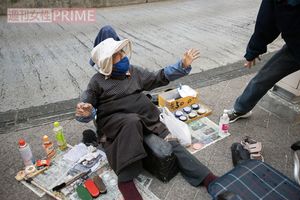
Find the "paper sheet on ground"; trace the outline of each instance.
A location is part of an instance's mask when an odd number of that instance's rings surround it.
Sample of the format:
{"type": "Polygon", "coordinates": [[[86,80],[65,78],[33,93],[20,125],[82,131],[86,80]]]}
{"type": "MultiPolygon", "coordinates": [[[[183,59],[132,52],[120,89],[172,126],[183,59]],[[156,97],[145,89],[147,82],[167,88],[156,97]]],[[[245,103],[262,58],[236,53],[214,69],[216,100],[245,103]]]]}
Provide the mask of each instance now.
{"type": "Polygon", "coordinates": [[[219,133],[219,126],[212,121],[210,120],[206,117],[193,121],[188,123],[189,128],[192,136],[192,144],[191,146],[187,148],[193,154],[220,140],[221,140],[230,135],[230,133],[222,134],[224,133],[219,133]],[[194,149],[192,145],[196,143],[200,144],[197,146],[202,147],[199,149],[194,149]]]}
{"type": "MultiPolygon", "coordinates": [[[[75,167],[76,161],[78,157],[72,154],[77,153],[83,146],[77,146],[76,150],[63,152],[58,151],[56,156],[52,163],[51,167],[43,174],[33,177],[36,182],[50,191],[55,186],[63,182],[71,176],[67,173],[75,167]],[[69,154],[66,152],[71,152],[69,154]]],[[[202,118],[189,123],[188,124],[191,132],[192,138],[192,144],[193,144],[198,143],[202,145],[202,148],[197,150],[192,148],[192,145],[188,149],[191,153],[195,153],[200,150],[230,135],[231,134],[220,134],[218,130],[218,125],[213,122],[207,118],[202,118]]],[[[101,151],[103,155],[99,160],[98,164],[93,167],[94,171],[102,178],[108,190],[108,194],[101,195],[95,199],[100,200],[123,200],[122,196],[118,189],[117,184],[117,177],[108,165],[106,158],[105,153],[101,151]]],[[[153,179],[142,175],[138,175],[140,176],[135,180],[138,189],[145,200],[159,200],[148,188],[153,179]]],[[[68,199],[79,200],[79,199],[75,191],[76,185],[80,184],[80,181],[77,181],[62,190],[62,191],[68,199]]],[[[28,188],[32,190],[41,197],[43,192],[35,190],[35,188],[30,184],[26,184],[28,188]]],[[[80,170],[82,169],[77,167],[76,170],[80,170]]]]}
{"type": "MultiPolygon", "coordinates": [[[[79,167],[78,168],[75,160],[79,160],[72,154],[77,152],[83,147],[77,146],[75,150],[71,151],[71,149],[65,152],[57,151],[57,155],[52,161],[51,167],[44,173],[37,176],[33,178],[34,181],[49,191],[55,186],[71,178],[70,172],[74,173],[74,168],[76,168],[75,171],[86,170],[79,167]],[[64,155],[69,154],[66,156],[64,155]]],[[[97,163],[91,168],[95,175],[99,175],[103,180],[107,188],[108,192],[105,194],[99,196],[96,200],[122,200],[123,198],[118,188],[117,183],[117,176],[109,166],[106,157],[105,153],[101,150],[101,154],[103,154],[97,163]]],[[[159,200],[148,188],[153,179],[143,175],[139,175],[135,181],[136,185],[142,196],[146,200],[159,200]]],[[[61,190],[61,191],[67,199],[79,200],[79,199],[75,190],[77,186],[82,182],[82,180],[78,180],[61,190]]],[[[25,182],[24,185],[30,189],[40,197],[42,197],[45,193],[41,191],[37,188],[31,184],[25,182]]]]}
{"type": "MultiPolygon", "coordinates": [[[[117,183],[117,176],[109,166],[108,164],[107,164],[100,169],[99,169],[97,173],[102,179],[107,188],[107,193],[102,195],[100,193],[100,196],[96,198],[93,199],[98,200],[123,200],[123,198],[118,188],[117,183]]],[[[148,188],[152,181],[152,178],[147,177],[143,175],[139,175],[134,181],[138,189],[144,200],[159,200],[159,198],[152,193],[148,188]]],[[[77,194],[74,189],[78,183],[74,183],[74,184],[69,187],[68,186],[69,191],[63,191],[69,193],[65,195],[70,199],[73,200],[80,200],[77,194]]]]}

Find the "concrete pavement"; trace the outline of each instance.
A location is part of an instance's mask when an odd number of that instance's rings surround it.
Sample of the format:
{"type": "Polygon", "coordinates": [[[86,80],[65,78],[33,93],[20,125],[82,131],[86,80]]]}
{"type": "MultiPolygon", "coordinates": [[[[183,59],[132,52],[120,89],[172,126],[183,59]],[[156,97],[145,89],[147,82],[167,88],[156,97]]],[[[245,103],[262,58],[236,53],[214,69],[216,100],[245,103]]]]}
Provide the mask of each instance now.
{"type": "MultiPolygon", "coordinates": [[[[34,107],[38,110],[43,110],[37,106],[45,106],[57,103],[72,103],[86,87],[90,78],[95,72],[88,64],[89,57],[93,41],[101,26],[111,24],[117,31],[122,38],[130,38],[134,44],[134,53],[132,57],[132,63],[152,70],[156,70],[177,61],[188,48],[197,48],[201,50],[201,59],[193,65],[193,74],[237,62],[242,59],[246,45],[253,30],[254,24],[260,1],[230,0],[225,2],[220,0],[213,1],[197,0],[180,1],[175,0],[152,3],[119,7],[97,9],[97,22],[89,24],[8,24],[5,16],[0,16],[0,124],[5,121],[14,125],[13,120],[22,115],[25,120],[29,116],[24,115],[22,109],[30,109],[34,107]]],[[[278,40],[271,45],[269,50],[273,51],[281,46],[282,41],[278,40]]]]}
{"type": "MultiPolygon", "coordinates": [[[[220,176],[232,168],[230,147],[232,143],[240,141],[245,136],[250,136],[262,142],[263,146],[263,153],[266,162],[286,175],[292,178],[293,171],[292,170],[293,165],[291,153],[289,148],[292,143],[299,140],[300,124],[296,125],[290,124],[265,111],[256,105],[251,118],[238,121],[230,126],[231,136],[214,144],[195,154],[197,158],[211,169],[215,173],[220,176]]],[[[37,158],[42,156],[44,152],[42,148],[42,136],[47,133],[53,141],[52,124],[49,124],[0,135],[0,172],[1,176],[0,183],[0,199],[12,200],[15,199],[40,199],[32,192],[14,179],[15,174],[19,171],[22,165],[17,147],[17,140],[22,137],[31,144],[34,154],[37,158]]],[[[220,114],[224,108],[230,108],[236,98],[242,91],[253,74],[251,74],[210,85],[205,87],[199,88],[201,99],[209,106],[213,109],[213,113],[209,118],[217,123],[220,114]]],[[[165,184],[154,178],[150,186],[150,190],[162,200],[207,200],[211,198],[203,187],[197,188],[190,186],[180,174],[165,184]]],[[[68,142],[73,145],[78,143],[81,139],[81,134],[84,129],[93,127],[92,123],[88,124],[84,124],[71,120],[63,120],[62,124],[65,130],[66,137],[68,142]]],[[[50,199],[52,198],[46,196],[41,199],[50,199]]]]}
{"type": "MultiPolygon", "coordinates": [[[[74,106],[81,91],[85,89],[89,79],[96,72],[88,65],[89,53],[95,36],[102,25],[109,24],[113,25],[122,38],[131,38],[134,43],[134,54],[132,58],[132,63],[145,67],[151,70],[156,70],[179,59],[183,51],[191,47],[200,48],[203,57],[193,65],[193,74],[174,83],[167,87],[175,87],[180,82],[188,84],[195,88],[200,88],[200,95],[203,101],[213,109],[213,113],[209,118],[217,123],[220,114],[224,108],[230,108],[236,98],[241,92],[260,65],[249,71],[242,67],[242,58],[246,45],[253,30],[254,22],[260,1],[256,0],[220,1],[189,0],[185,1],[174,0],[143,5],[136,5],[112,8],[97,9],[97,23],[93,24],[6,24],[6,17],[0,17],[0,133],[2,127],[5,134],[0,134],[0,186],[0,199],[40,199],[33,193],[15,180],[14,176],[22,166],[17,146],[18,139],[22,137],[29,141],[36,157],[43,156],[42,141],[42,136],[47,133],[53,141],[52,126],[52,121],[64,117],[62,121],[68,142],[73,145],[79,142],[81,138],[81,133],[84,129],[94,127],[90,124],[81,124],[72,119],[74,115],[74,106]]],[[[234,142],[240,141],[243,136],[249,135],[263,143],[263,152],[266,162],[288,176],[292,177],[292,160],[289,148],[291,144],[299,139],[300,125],[290,124],[256,106],[252,117],[247,120],[242,120],[232,124],[230,130],[231,136],[195,154],[197,158],[218,175],[222,175],[232,168],[230,146],[234,142]]],[[[194,188],[184,181],[181,175],[177,175],[174,179],[165,184],[154,178],[150,188],[160,199],[170,200],[211,199],[204,188],[194,188]]],[[[272,52],[280,47],[282,42],[279,38],[268,50],[272,52]]],[[[273,53],[269,53],[261,64],[273,53]]],[[[165,88],[158,88],[155,93],[165,88]]],[[[46,196],[41,199],[52,199],[46,196]]]]}

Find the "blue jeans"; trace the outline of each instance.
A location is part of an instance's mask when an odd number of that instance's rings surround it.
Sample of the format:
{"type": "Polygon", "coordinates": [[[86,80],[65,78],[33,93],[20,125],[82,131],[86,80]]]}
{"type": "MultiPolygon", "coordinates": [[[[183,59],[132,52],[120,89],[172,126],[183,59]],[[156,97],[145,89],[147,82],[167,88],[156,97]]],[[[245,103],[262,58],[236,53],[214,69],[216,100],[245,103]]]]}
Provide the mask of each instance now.
{"type": "Polygon", "coordinates": [[[270,89],[280,80],[286,76],[300,69],[300,65],[291,54],[287,46],[285,44],[263,67],[256,75],[248,84],[242,95],[237,98],[234,107],[234,111],[241,113],[246,113],[252,110],[257,103],[267,92],[270,89]]]}

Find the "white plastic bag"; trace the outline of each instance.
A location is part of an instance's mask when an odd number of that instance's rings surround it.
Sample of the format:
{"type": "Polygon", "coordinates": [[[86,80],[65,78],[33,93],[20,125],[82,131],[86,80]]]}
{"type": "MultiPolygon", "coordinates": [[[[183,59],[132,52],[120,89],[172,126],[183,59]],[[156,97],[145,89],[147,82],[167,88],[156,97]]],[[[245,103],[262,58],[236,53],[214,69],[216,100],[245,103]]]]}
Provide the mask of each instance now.
{"type": "Polygon", "coordinates": [[[190,132],[187,124],[181,121],[174,116],[172,112],[170,112],[168,108],[164,107],[162,109],[162,113],[160,114],[160,118],[161,122],[163,122],[169,130],[171,134],[179,140],[180,144],[184,146],[188,146],[191,145],[191,134],[190,132]]]}
{"type": "Polygon", "coordinates": [[[179,94],[182,98],[189,96],[195,97],[197,96],[197,92],[189,86],[187,85],[180,85],[180,86],[177,90],[179,94]]]}

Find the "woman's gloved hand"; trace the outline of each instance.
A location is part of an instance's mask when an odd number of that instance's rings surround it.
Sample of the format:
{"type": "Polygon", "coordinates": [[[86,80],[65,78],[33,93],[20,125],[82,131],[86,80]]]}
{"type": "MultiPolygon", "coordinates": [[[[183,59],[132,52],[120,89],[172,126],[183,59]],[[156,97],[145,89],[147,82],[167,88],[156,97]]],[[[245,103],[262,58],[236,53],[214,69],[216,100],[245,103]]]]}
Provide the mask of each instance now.
{"type": "Polygon", "coordinates": [[[93,107],[90,103],[86,103],[80,102],[82,103],[78,103],[76,107],[76,113],[75,115],[79,117],[88,117],[92,115],[92,111],[93,107]]]}
{"type": "Polygon", "coordinates": [[[190,49],[184,53],[182,60],[183,67],[186,68],[190,66],[194,60],[198,59],[200,56],[200,51],[195,49],[190,49]]]}

